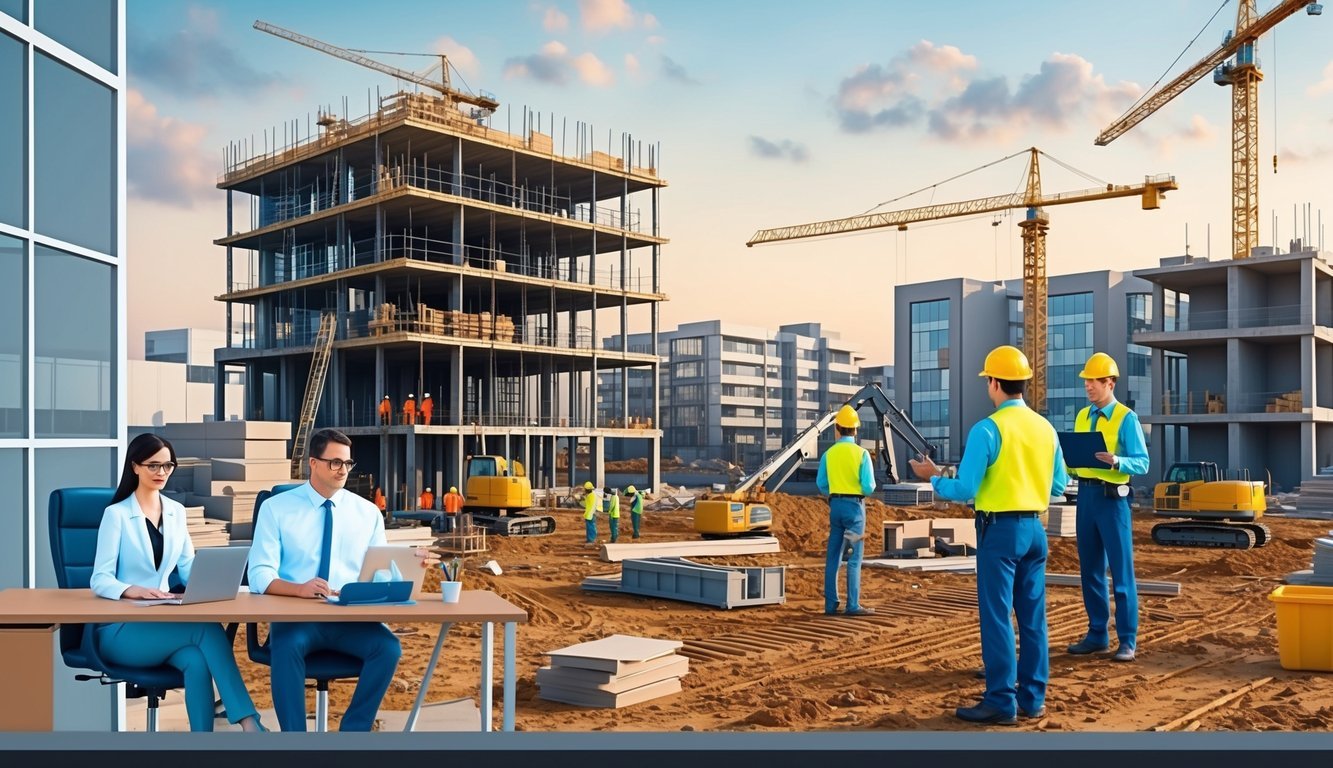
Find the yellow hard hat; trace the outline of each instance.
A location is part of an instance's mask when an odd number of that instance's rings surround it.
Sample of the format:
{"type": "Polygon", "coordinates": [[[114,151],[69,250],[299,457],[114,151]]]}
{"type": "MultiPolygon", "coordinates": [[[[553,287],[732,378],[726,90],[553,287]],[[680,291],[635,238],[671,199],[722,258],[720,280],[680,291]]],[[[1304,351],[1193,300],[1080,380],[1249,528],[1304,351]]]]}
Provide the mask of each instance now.
{"type": "Polygon", "coordinates": [[[1021,350],[1011,345],[1002,345],[994,349],[986,356],[983,369],[978,375],[982,377],[987,377],[1011,381],[1026,380],[1033,378],[1033,371],[1027,358],[1021,350]]]}
{"type": "Polygon", "coordinates": [[[458,492],[456,486],[451,486],[449,492],[450,493],[454,493],[456,494],[458,492]]]}
{"type": "Polygon", "coordinates": [[[626,488],[626,494],[631,495],[637,493],[635,486],[631,485],[626,488]]]}
{"type": "Polygon", "coordinates": [[[836,425],[845,429],[857,429],[860,425],[860,420],[856,410],[849,405],[843,405],[837,413],[834,420],[836,425]]]}
{"type": "Polygon", "coordinates": [[[1120,374],[1116,362],[1108,353],[1097,352],[1090,357],[1079,375],[1082,379],[1099,379],[1111,377],[1118,378],[1120,374]]]}
{"type": "Polygon", "coordinates": [[[594,489],[594,485],[590,481],[586,481],[583,486],[585,490],[590,490],[590,491],[594,489]]]}

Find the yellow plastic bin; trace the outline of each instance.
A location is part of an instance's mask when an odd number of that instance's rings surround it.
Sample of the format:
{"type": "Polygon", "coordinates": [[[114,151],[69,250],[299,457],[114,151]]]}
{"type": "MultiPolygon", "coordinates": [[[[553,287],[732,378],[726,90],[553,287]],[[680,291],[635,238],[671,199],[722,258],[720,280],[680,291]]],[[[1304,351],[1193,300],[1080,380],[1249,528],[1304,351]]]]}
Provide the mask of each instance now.
{"type": "Polygon", "coordinates": [[[1333,587],[1288,585],[1276,587],[1268,598],[1276,604],[1280,663],[1283,669],[1333,672],[1333,587]]]}

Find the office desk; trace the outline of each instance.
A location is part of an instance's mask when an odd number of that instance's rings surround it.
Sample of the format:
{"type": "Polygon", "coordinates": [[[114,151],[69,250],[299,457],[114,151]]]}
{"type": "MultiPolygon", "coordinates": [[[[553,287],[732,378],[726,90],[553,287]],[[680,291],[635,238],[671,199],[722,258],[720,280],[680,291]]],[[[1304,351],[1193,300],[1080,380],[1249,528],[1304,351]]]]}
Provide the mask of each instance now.
{"type": "Polygon", "coordinates": [[[421,594],[414,605],[380,606],[338,606],[315,600],[241,593],[235,600],[191,605],[136,606],[130,602],[98,598],[89,590],[33,589],[7,589],[0,592],[0,679],[5,681],[12,694],[0,701],[0,731],[53,729],[54,634],[60,624],[136,622],[385,622],[436,623],[441,627],[405,730],[414,728],[449,629],[457,622],[474,622],[482,624],[480,681],[481,731],[492,731],[493,624],[504,624],[502,729],[513,731],[514,709],[516,624],[528,621],[526,612],[489,591],[464,591],[458,603],[445,604],[434,593],[421,594]]]}

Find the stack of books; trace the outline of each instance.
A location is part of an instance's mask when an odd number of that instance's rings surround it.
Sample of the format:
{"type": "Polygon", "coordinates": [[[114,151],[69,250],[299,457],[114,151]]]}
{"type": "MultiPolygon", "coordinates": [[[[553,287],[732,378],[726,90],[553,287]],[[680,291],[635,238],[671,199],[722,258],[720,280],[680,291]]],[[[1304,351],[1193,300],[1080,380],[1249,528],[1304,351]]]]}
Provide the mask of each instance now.
{"type": "Polygon", "coordinates": [[[689,659],[676,653],[682,642],[620,635],[612,636],[547,652],[552,664],[538,670],[536,679],[541,699],[589,707],[618,708],[681,692],[680,678],[688,672],[689,659]]]}

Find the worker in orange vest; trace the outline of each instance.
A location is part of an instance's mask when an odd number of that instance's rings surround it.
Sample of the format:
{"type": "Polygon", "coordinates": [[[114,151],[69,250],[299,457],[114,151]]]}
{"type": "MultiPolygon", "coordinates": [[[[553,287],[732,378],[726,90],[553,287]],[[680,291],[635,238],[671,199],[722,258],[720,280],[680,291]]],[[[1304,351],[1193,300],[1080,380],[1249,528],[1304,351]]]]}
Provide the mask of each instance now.
{"type": "Polygon", "coordinates": [[[433,402],[429,393],[424,393],[422,401],[420,405],[421,423],[428,425],[431,423],[433,408],[433,402]]]}
{"type": "Polygon", "coordinates": [[[449,532],[456,530],[457,524],[457,517],[461,512],[463,508],[465,499],[463,495],[459,493],[456,486],[451,486],[448,493],[443,497],[443,504],[445,513],[445,521],[446,531],[449,532]]]}
{"type": "Polygon", "coordinates": [[[420,497],[419,502],[419,508],[423,510],[430,510],[434,508],[434,495],[431,488],[427,487],[420,497]]]}
{"type": "Polygon", "coordinates": [[[382,400],[379,406],[380,425],[387,425],[391,423],[392,411],[392,407],[391,400],[389,395],[385,395],[382,400]]]}
{"type": "Polygon", "coordinates": [[[385,513],[387,509],[387,503],[381,487],[376,486],[374,497],[374,503],[381,513],[385,513]]]}
{"type": "Polygon", "coordinates": [[[407,425],[414,424],[416,415],[416,402],[413,394],[409,394],[402,408],[402,423],[407,425]]]}

